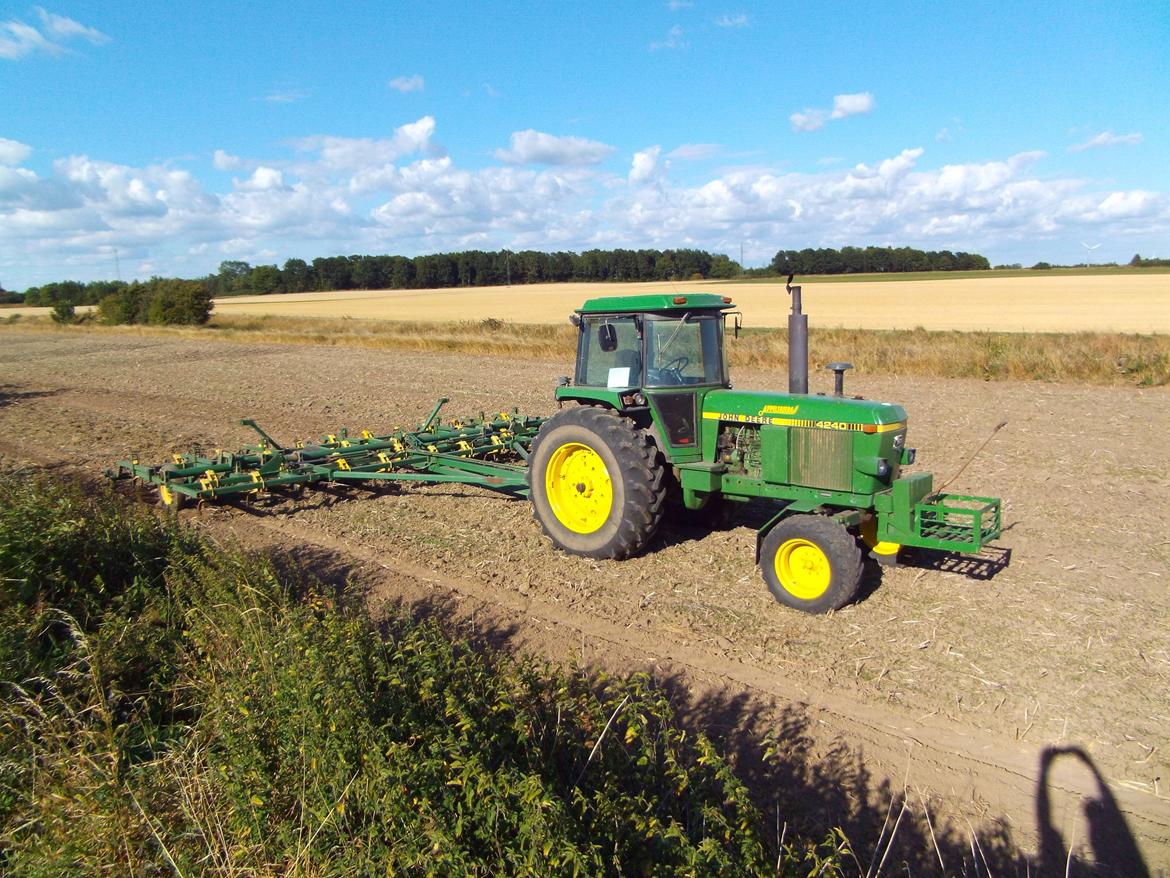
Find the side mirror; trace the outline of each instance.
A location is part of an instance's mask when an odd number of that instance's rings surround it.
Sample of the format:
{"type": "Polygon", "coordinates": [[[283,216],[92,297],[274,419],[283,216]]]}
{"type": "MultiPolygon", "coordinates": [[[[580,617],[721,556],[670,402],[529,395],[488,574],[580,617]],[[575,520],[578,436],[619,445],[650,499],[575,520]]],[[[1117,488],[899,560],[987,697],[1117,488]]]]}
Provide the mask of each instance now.
{"type": "Polygon", "coordinates": [[[598,338],[600,349],[604,352],[612,352],[616,350],[618,346],[617,332],[615,326],[607,323],[599,326],[598,331],[598,338]]]}

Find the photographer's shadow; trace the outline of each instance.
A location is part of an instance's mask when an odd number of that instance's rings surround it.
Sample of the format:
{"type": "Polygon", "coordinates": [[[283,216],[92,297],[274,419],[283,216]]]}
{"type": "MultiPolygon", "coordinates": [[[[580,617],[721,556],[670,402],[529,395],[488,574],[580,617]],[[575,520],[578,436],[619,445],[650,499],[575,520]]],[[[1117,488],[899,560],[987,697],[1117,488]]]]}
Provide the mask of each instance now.
{"type": "Polygon", "coordinates": [[[1090,757],[1080,747],[1047,747],[1042,754],[1037,782],[1036,805],[1037,832],[1039,837],[1038,866],[1040,876],[1092,875],[1131,878],[1150,878],[1150,873],[1114,796],[1090,757]],[[1065,844],[1065,840],[1053,822],[1050,773],[1055,762],[1063,756],[1078,760],[1090,772],[1097,785],[1096,797],[1083,799],[1083,810],[1088,829],[1087,844],[1092,853],[1092,862],[1087,862],[1065,844]]]}

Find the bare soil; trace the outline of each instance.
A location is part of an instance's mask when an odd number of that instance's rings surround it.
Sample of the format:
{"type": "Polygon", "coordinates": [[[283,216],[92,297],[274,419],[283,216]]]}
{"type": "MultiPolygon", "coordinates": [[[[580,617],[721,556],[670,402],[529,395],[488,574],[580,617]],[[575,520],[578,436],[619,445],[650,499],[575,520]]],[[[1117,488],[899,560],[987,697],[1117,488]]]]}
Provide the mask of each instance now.
{"type": "MultiPolygon", "coordinates": [[[[674,692],[681,709],[738,755],[747,774],[763,730],[779,731],[794,774],[775,800],[786,822],[818,809],[875,837],[891,793],[911,789],[909,804],[934,815],[931,832],[959,839],[976,828],[985,845],[1028,852],[1052,837],[1124,865],[1125,850],[1110,850],[1088,801],[1113,803],[1119,821],[1110,832],[1132,835],[1153,875],[1170,863],[1170,734],[1170,391],[862,375],[849,374],[848,391],[907,405],[919,469],[935,472],[936,485],[952,476],[1001,420],[1007,423],[948,489],[1003,497],[1008,525],[996,551],[977,561],[921,556],[904,568],[868,571],[864,599],[828,617],[806,617],[773,602],[752,561],[761,509],[746,507],[727,530],[708,532],[670,523],[644,556],[623,562],[599,562],[559,553],[542,537],[526,502],[461,485],[317,493],[253,510],[208,506],[188,514],[228,543],[275,547],[323,559],[367,588],[373,613],[399,608],[441,616],[451,628],[512,648],[616,671],[647,670],[674,692]],[[1079,750],[1042,775],[1042,751],[1048,746],[1079,750]]],[[[90,477],[127,455],[154,462],[196,443],[229,449],[253,440],[235,419],[251,416],[281,441],[318,436],[342,427],[382,431],[419,422],[441,394],[451,416],[518,406],[529,414],[550,414],[552,387],[564,364],[503,358],[218,343],[211,341],[23,333],[0,330],[0,464],[62,465],[90,477]]],[[[783,388],[783,374],[758,370],[737,374],[737,387],[783,388]]]]}

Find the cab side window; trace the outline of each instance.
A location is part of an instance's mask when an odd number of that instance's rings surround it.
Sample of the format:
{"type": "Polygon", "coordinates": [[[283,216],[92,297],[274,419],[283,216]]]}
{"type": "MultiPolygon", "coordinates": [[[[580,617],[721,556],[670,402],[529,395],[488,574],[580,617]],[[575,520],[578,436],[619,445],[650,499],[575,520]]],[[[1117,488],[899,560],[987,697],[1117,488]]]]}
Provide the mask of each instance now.
{"type": "Polygon", "coordinates": [[[607,387],[639,387],[642,381],[641,350],[641,340],[636,322],[633,317],[585,317],[582,321],[576,383],[584,386],[607,387]],[[601,330],[604,325],[613,329],[601,330]]]}

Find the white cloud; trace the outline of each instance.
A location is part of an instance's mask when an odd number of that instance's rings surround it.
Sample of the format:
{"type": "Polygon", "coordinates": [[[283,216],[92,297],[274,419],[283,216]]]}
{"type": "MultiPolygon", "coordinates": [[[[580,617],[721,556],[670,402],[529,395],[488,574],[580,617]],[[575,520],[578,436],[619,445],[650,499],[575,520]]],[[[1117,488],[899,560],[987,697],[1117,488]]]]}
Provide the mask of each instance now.
{"type": "Polygon", "coordinates": [[[703,143],[683,144],[668,153],[668,158],[684,161],[697,161],[709,159],[718,155],[721,150],[721,146],[717,144],[703,143]]]}
{"type": "Polygon", "coordinates": [[[410,76],[400,76],[389,80],[387,87],[402,93],[406,93],[420,91],[424,91],[424,80],[422,76],[418,74],[414,74],[410,76]]]}
{"type": "Polygon", "coordinates": [[[689,43],[684,38],[684,32],[680,25],[674,25],[670,29],[664,39],[660,41],[651,42],[649,46],[650,50],[655,51],[665,49],[669,50],[676,49],[684,49],[689,47],[689,43]]]}
{"type": "Polygon", "coordinates": [[[310,93],[306,90],[292,89],[272,92],[266,95],[263,100],[270,103],[286,104],[299,102],[307,98],[310,93]]]}
{"type": "Polygon", "coordinates": [[[17,141],[12,140],[0,137],[0,166],[9,166],[21,164],[31,155],[32,151],[31,147],[17,141]]]}
{"type": "Polygon", "coordinates": [[[661,146],[653,146],[634,154],[628,178],[630,185],[638,185],[647,183],[658,177],[665,169],[664,163],[660,162],[661,146]]]}
{"type": "Polygon", "coordinates": [[[15,19],[0,22],[0,58],[14,60],[39,52],[51,55],[60,55],[67,51],[65,43],[77,38],[98,45],[109,41],[109,37],[96,29],[85,26],[73,19],[58,15],[36,6],[36,11],[40,20],[40,28],[15,19]]]}
{"type": "MultiPolygon", "coordinates": [[[[881,243],[982,251],[1034,247],[1038,241],[1108,240],[1139,251],[1154,237],[1170,235],[1170,198],[1166,192],[1120,189],[1053,173],[1043,153],[1025,152],[990,161],[927,166],[928,154],[917,146],[852,165],[792,172],[761,166],[717,168],[690,185],[671,179],[669,163],[709,152],[699,143],[668,152],[655,144],[628,156],[624,174],[596,166],[614,150],[594,141],[518,132],[503,161],[472,170],[430,150],[435,121],[426,116],[381,139],[319,135],[296,142],[301,151],[290,161],[273,156],[243,159],[217,149],[215,167],[237,172],[235,180],[203,184],[188,171],[161,164],[135,168],[80,155],[57,160],[43,178],[25,167],[0,165],[0,275],[9,286],[77,276],[110,277],[112,248],[117,246],[125,266],[148,262],[162,274],[202,275],[227,253],[249,261],[346,253],[413,253],[476,248],[587,249],[591,247],[692,246],[738,254],[739,241],[749,242],[748,258],[763,261],[783,242],[812,246],[881,243]]],[[[28,156],[28,146],[0,140],[0,154],[14,161],[28,156]]]]}
{"type": "Polygon", "coordinates": [[[870,113],[874,106],[874,96],[869,92],[835,95],[834,100],[834,106],[831,115],[831,119],[840,119],[852,115],[870,113]]]}
{"type": "Polygon", "coordinates": [[[61,46],[49,41],[35,28],[17,21],[0,22],[0,58],[15,60],[38,51],[43,51],[49,54],[59,54],[63,51],[61,46]]]}
{"type": "Polygon", "coordinates": [[[221,149],[216,149],[213,154],[213,165],[216,169],[221,171],[236,170],[242,168],[245,164],[244,160],[236,156],[234,156],[221,149]]]}
{"type": "Polygon", "coordinates": [[[614,147],[595,141],[573,136],[558,136],[529,129],[515,132],[511,136],[509,149],[497,149],[494,154],[499,160],[512,164],[539,164],[580,166],[600,163],[615,151],[614,147]]]}
{"type": "Polygon", "coordinates": [[[715,23],[718,27],[725,28],[743,28],[748,26],[749,20],[746,14],[740,13],[735,15],[725,14],[716,19],[715,23]]]}
{"type": "Polygon", "coordinates": [[[358,138],[349,138],[324,135],[316,135],[295,140],[292,145],[304,152],[316,152],[320,154],[320,163],[326,168],[332,170],[355,170],[367,168],[371,165],[389,163],[402,156],[416,152],[429,150],[432,146],[431,139],[435,129],[435,119],[430,116],[425,116],[414,122],[403,125],[395,130],[393,137],[384,139],[358,138]]]}
{"type": "Polygon", "coordinates": [[[1144,135],[1136,132],[1124,135],[1115,135],[1109,131],[1104,131],[1081,143],[1068,147],[1068,152],[1073,153],[1083,152],[1091,149],[1122,145],[1135,145],[1141,143],[1144,135]]]}
{"type": "Polygon", "coordinates": [[[47,33],[62,39],[78,38],[86,40],[92,44],[98,45],[109,41],[109,37],[97,29],[84,26],[75,20],[49,12],[39,6],[35,8],[47,33]]]}
{"type": "Polygon", "coordinates": [[[819,130],[825,126],[829,116],[828,110],[806,109],[804,111],[791,114],[789,118],[794,130],[807,132],[819,130]]]}
{"type": "Polygon", "coordinates": [[[800,112],[794,112],[789,117],[793,130],[807,132],[820,130],[831,120],[837,120],[853,115],[870,113],[876,104],[871,92],[860,92],[862,93],[842,94],[834,96],[833,106],[832,110],[808,108],[800,112]]]}
{"type": "Polygon", "coordinates": [[[264,166],[258,166],[250,178],[243,182],[237,184],[237,188],[248,190],[258,191],[281,188],[283,184],[283,176],[280,170],[264,166]]]}

